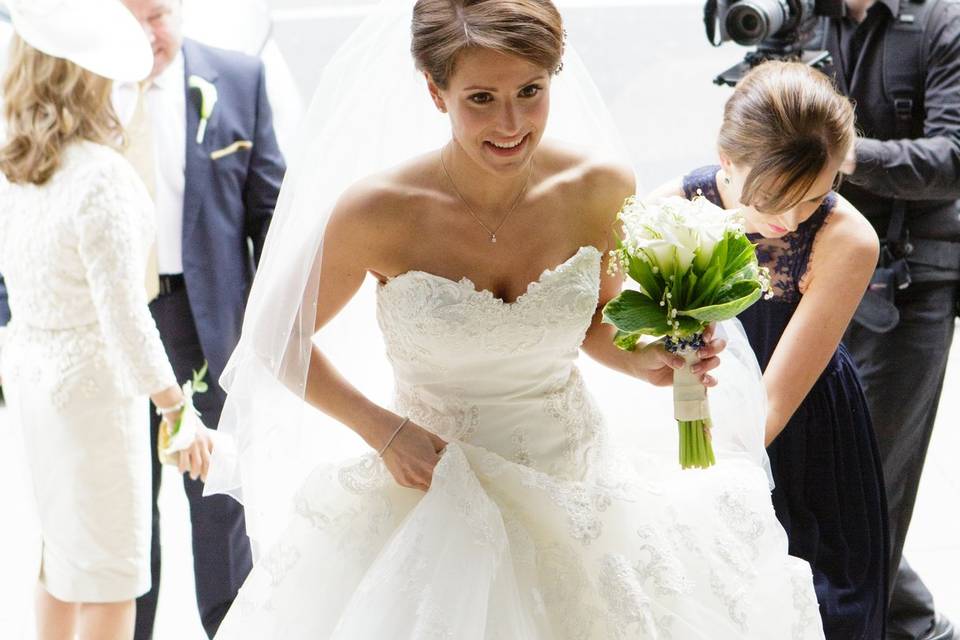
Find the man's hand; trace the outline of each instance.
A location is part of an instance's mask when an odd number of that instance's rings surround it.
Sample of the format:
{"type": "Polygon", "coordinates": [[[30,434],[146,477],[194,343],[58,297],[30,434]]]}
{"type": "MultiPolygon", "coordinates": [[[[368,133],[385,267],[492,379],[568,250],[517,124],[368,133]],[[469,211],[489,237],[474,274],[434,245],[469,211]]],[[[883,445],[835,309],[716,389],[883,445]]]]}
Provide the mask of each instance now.
{"type": "Polygon", "coordinates": [[[213,443],[206,428],[201,426],[198,430],[193,443],[187,448],[179,452],[179,463],[178,467],[181,474],[188,472],[192,480],[199,478],[205,482],[210,465],[213,443]]]}

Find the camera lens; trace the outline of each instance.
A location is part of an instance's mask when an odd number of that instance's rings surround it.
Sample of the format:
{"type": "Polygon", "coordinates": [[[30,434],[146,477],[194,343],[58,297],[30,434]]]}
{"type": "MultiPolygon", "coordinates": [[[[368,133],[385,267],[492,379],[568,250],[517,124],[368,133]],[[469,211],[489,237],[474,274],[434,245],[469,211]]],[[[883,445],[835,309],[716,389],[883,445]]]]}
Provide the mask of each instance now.
{"type": "Polygon", "coordinates": [[[725,27],[730,38],[742,46],[750,46],[755,45],[776,34],[788,20],[788,7],[779,0],[744,0],[731,6],[726,16],[725,27]]]}

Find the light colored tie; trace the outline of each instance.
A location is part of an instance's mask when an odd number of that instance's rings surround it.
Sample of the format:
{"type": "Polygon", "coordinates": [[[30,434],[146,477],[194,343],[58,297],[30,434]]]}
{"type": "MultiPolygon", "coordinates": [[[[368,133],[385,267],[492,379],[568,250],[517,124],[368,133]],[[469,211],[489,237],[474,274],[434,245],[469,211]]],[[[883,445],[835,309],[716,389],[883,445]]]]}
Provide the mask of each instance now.
{"type": "MultiPolygon", "coordinates": [[[[156,183],[156,171],[152,125],[149,116],[146,93],[149,87],[149,83],[138,84],[137,104],[132,118],[126,128],[128,143],[125,155],[140,176],[151,198],[155,203],[156,183]]],[[[157,243],[155,238],[149,251],[145,281],[148,302],[154,300],[159,293],[159,283],[157,249],[157,243]]]]}

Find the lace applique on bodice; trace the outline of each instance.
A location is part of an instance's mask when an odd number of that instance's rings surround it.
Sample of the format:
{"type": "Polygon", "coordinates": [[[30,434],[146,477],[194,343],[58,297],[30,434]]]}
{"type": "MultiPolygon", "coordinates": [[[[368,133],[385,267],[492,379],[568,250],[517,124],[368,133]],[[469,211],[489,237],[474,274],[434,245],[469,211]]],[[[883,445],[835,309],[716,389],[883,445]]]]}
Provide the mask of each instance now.
{"type": "Polygon", "coordinates": [[[565,262],[544,272],[515,302],[505,303],[486,290],[480,290],[467,278],[455,281],[422,271],[410,271],[393,278],[378,289],[378,318],[396,380],[396,408],[446,439],[480,442],[509,459],[566,475],[557,464],[579,466],[602,420],[573,365],[598,303],[601,254],[595,247],[583,247],[565,262]],[[544,420],[556,423],[557,429],[542,429],[544,420]],[[526,433],[524,424],[537,425],[536,432],[526,433]]]}
{"type": "MultiPolygon", "coordinates": [[[[774,300],[795,304],[799,302],[806,287],[817,234],[827,221],[836,203],[836,195],[831,192],[818,209],[793,232],[779,238],[765,238],[759,234],[749,234],[750,240],[757,245],[756,251],[759,263],[769,269],[774,300]]],[[[718,206],[723,206],[716,180],[719,166],[706,166],[693,171],[683,178],[683,188],[686,197],[691,198],[699,193],[718,206]]]]}

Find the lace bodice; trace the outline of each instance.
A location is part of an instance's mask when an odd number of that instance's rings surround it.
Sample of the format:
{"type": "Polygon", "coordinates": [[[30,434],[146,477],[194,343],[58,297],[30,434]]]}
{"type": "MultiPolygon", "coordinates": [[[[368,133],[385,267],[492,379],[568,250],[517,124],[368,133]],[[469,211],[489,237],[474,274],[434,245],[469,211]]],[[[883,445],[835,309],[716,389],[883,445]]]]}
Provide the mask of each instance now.
{"type": "Polygon", "coordinates": [[[486,290],[478,290],[468,278],[455,281],[421,271],[411,271],[391,279],[378,290],[378,318],[395,375],[397,408],[446,439],[478,442],[512,460],[532,466],[549,459],[551,472],[564,472],[553,463],[559,457],[574,465],[565,471],[576,474],[598,430],[601,417],[583,387],[574,363],[598,303],[601,254],[595,247],[583,247],[562,264],[546,271],[514,303],[505,303],[486,290]],[[542,425],[545,420],[556,422],[559,428],[527,431],[523,425],[542,425]]]}
{"type": "Polygon", "coordinates": [[[97,384],[92,380],[75,380],[75,374],[86,365],[101,360],[131,394],[149,394],[176,383],[147,304],[144,283],[148,247],[155,236],[152,203],[132,167],[114,150],[84,141],[65,149],[61,168],[43,186],[11,184],[0,174],[0,270],[6,279],[13,319],[4,353],[5,372],[49,387],[56,403],[64,400],[69,391],[97,384]]]}
{"type": "MultiPolygon", "coordinates": [[[[781,238],[765,238],[759,234],[749,234],[751,241],[757,245],[757,256],[761,265],[769,269],[774,300],[789,303],[798,303],[809,282],[811,261],[818,232],[827,221],[836,203],[836,195],[831,192],[819,208],[793,232],[781,238]]],[[[719,166],[706,166],[693,171],[684,178],[683,185],[686,198],[693,198],[698,192],[718,206],[723,206],[716,181],[719,166]]]]}

